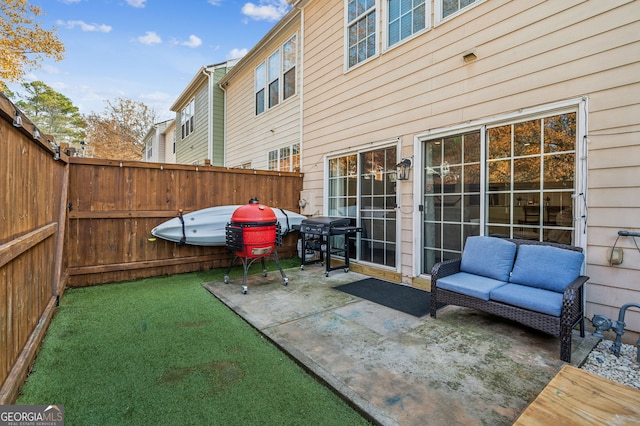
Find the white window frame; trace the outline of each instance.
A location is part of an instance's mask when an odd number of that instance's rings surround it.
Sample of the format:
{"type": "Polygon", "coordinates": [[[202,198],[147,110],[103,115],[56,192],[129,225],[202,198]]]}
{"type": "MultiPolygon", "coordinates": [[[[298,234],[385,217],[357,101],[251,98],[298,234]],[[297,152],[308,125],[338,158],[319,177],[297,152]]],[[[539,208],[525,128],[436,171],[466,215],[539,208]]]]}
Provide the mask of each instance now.
{"type": "Polygon", "coordinates": [[[425,27],[422,29],[412,33],[406,37],[400,39],[393,44],[389,44],[389,40],[390,30],[389,31],[390,21],[389,17],[390,11],[389,2],[392,0],[385,0],[383,13],[384,15],[384,24],[382,34],[383,45],[385,51],[401,45],[423,34],[431,29],[431,0],[425,0],[424,4],[425,6],[425,27]]]}
{"type": "Polygon", "coordinates": [[[344,0],[344,71],[346,72],[354,69],[376,58],[380,53],[380,44],[379,39],[380,35],[380,31],[379,27],[380,23],[380,0],[373,0],[373,6],[368,9],[353,20],[349,21],[349,3],[356,0],[344,0]],[[373,33],[375,38],[374,43],[374,53],[366,58],[351,65],[349,59],[349,45],[350,41],[349,36],[349,30],[351,26],[355,25],[372,12],[375,12],[375,27],[373,33]]]}
{"type": "Polygon", "coordinates": [[[434,0],[434,26],[437,26],[464,13],[469,10],[473,8],[486,1],[487,0],[476,0],[472,3],[468,5],[461,7],[455,12],[446,17],[442,17],[443,9],[443,2],[446,0],[434,0]]]}
{"type": "MultiPolygon", "coordinates": [[[[396,147],[396,154],[400,159],[401,145],[401,138],[392,139],[373,143],[357,148],[349,148],[333,152],[329,154],[325,154],[323,160],[324,163],[323,180],[326,190],[323,191],[323,215],[329,215],[330,194],[330,160],[351,155],[356,155],[356,161],[359,166],[361,154],[368,152],[392,147],[396,147]]],[[[395,267],[391,267],[376,263],[372,263],[358,259],[358,250],[356,247],[356,257],[351,259],[352,262],[373,265],[377,268],[400,272],[402,267],[401,252],[402,240],[401,242],[402,219],[400,212],[397,209],[396,224],[396,240],[395,267]]],[[[362,194],[360,180],[360,175],[359,170],[356,170],[357,181],[356,196],[356,223],[360,223],[362,218],[360,204],[362,194]]],[[[400,206],[400,191],[396,191],[396,204],[400,206]]],[[[360,237],[358,234],[356,245],[360,245],[360,237]]]]}
{"type": "Polygon", "coordinates": [[[276,106],[280,103],[281,83],[281,77],[282,61],[281,50],[279,49],[272,53],[267,60],[267,109],[270,109],[276,106]],[[275,89],[275,93],[272,93],[272,89],[273,85],[276,85],[275,89]]]}
{"type": "Polygon", "coordinates": [[[266,108],[268,95],[267,92],[267,87],[266,72],[267,66],[266,61],[262,61],[255,69],[254,82],[254,111],[256,116],[264,113],[268,109],[266,108]],[[262,97],[261,106],[258,100],[258,94],[262,91],[263,93],[262,97]]]}
{"type": "Polygon", "coordinates": [[[195,103],[195,98],[192,98],[190,102],[182,109],[181,114],[181,139],[184,139],[194,132],[194,127],[195,103]]]}
{"type": "MultiPolygon", "coordinates": [[[[489,119],[478,120],[459,125],[434,129],[414,136],[414,152],[421,154],[414,156],[414,170],[422,170],[422,144],[431,139],[469,132],[476,130],[481,130],[481,176],[485,174],[486,161],[485,144],[486,128],[525,120],[538,118],[572,110],[577,113],[576,123],[577,141],[575,154],[577,159],[576,172],[576,192],[574,196],[581,199],[576,202],[574,214],[575,223],[574,234],[574,245],[583,248],[586,252],[587,246],[587,174],[587,141],[586,137],[588,124],[588,97],[576,98],[536,107],[522,109],[516,112],[495,116],[489,119]]],[[[419,197],[414,197],[413,229],[417,232],[422,229],[422,215],[420,209],[422,201],[419,197]]],[[[428,279],[429,277],[421,272],[422,255],[413,255],[413,275],[428,279]]],[[[413,194],[420,194],[424,186],[423,173],[416,173],[414,181],[413,194]]],[[[481,193],[480,223],[484,225],[486,221],[484,211],[484,205],[485,193],[481,193]]],[[[421,253],[422,239],[416,238],[413,242],[413,253],[421,253]]],[[[481,226],[481,235],[484,235],[484,226],[481,226]]]]}
{"type": "Polygon", "coordinates": [[[297,38],[297,33],[290,37],[254,69],[254,114],[258,116],[276,107],[288,99],[292,98],[297,92],[297,79],[295,75],[298,57],[297,53],[298,47],[297,38]],[[285,74],[292,69],[294,70],[294,91],[285,98],[284,87],[285,74]],[[286,50],[284,46],[291,42],[295,42],[295,50],[292,65],[285,61],[286,50]],[[273,83],[278,84],[277,100],[271,105],[271,93],[270,88],[273,83]],[[262,99],[263,105],[259,105],[258,98],[259,91],[263,91],[264,95],[262,99]],[[272,63],[272,59],[277,56],[277,64],[272,63]],[[288,64],[289,66],[285,69],[288,64]]]}
{"type": "Polygon", "coordinates": [[[298,39],[296,34],[295,34],[287,40],[282,46],[282,85],[281,83],[282,102],[294,96],[297,92],[297,84],[296,82],[297,78],[296,74],[297,66],[298,39]],[[293,73],[293,92],[288,94],[285,92],[286,84],[286,77],[291,70],[293,73]],[[284,47],[288,45],[293,45],[293,52],[290,52],[284,47]]]}
{"type": "Polygon", "coordinates": [[[300,143],[294,143],[294,144],[285,146],[269,151],[267,155],[268,157],[268,170],[273,171],[283,171],[287,172],[292,171],[296,171],[296,165],[299,169],[300,161],[300,143]],[[282,163],[285,159],[283,156],[283,150],[288,150],[287,162],[286,169],[282,163]]]}

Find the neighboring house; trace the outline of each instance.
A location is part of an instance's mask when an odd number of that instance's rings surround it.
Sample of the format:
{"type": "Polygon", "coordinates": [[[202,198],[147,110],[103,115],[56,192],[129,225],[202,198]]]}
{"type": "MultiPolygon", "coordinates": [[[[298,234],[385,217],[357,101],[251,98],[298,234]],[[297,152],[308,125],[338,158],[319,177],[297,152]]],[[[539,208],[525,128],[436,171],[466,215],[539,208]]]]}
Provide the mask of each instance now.
{"type": "Polygon", "coordinates": [[[154,124],[144,137],[144,146],[143,161],[148,162],[175,163],[175,118],[154,124]]]}
{"type": "Polygon", "coordinates": [[[164,131],[163,135],[164,137],[164,148],[165,154],[164,163],[176,164],[176,141],[175,137],[176,127],[176,119],[171,119],[169,124],[164,131]]]}
{"type": "Polygon", "coordinates": [[[204,164],[206,159],[213,165],[223,166],[225,162],[224,119],[224,95],[218,84],[219,80],[234,66],[237,60],[231,60],[223,63],[202,67],[171,107],[170,110],[176,112],[176,130],[175,135],[176,153],[176,164],[204,164]]]}
{"type": "MultiPolygon", "coordinates": [[[[347,216],[365,229],[355,244],[355,262],[416,286],[427,288],[433,264],[460,255],[467,235],[499,235],[556,241],[584,247],[587,259],[585,274],[591,276],[586,293],[588,318],[597,312],[616,319],[621,304],[640,301],[640,252],[637,238],[618,236],[618,230],[640,231],[640,1],[519,0],[432,0],[407,2],[399,0],[290,0],[293,8],[227,78],[227,166],[241,165],[244,159],[251,159],[253,168],[265,168],[265,153],[296,141],[295,128],[300,126],[301,170],[304,174],[303,214],[347,216]],[[263,110],[261,90],[268,86],[256,72],[294,34],[298,34],[297,100],[263,110]],[[624,249],[623,264],[610,265],[612,247],[624,249]],[[397,163],[410,164],[408,180],[398,180],[397,163]]],[[[640,333],[640,312],[629,309],[625,319],[628,329],[640,333]]]]}
{"type": "Polygon", "coordinates": [[[292,9],[228,74],[221,79],[220,86],[224,89],[226,97],[226,136],[227,142],[225,166],[284,171],[298,171],[300,167],[300,132],[301,94],[300,13],[299,9],[292,9]]]}

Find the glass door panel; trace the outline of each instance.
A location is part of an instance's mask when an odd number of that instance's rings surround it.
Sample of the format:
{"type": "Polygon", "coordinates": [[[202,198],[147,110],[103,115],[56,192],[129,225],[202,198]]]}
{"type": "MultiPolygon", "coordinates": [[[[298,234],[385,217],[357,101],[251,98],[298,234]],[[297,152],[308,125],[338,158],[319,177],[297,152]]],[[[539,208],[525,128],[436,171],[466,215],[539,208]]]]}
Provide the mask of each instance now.
{"type": "Polygon", "coordinates": [[[361,224],[363,231],[360,236],[359,252],[360,260],[391,267],[396,266],[396,176],[396,166],[397,162],[396,147],[388,147],[360,154],[360,181],[361,193],[359,206],[360,210],[361,224]]]}
{"type": "Polygon", "coordinates": [[[459,257],[466,237],[480,234],[480,131],[450,136],[425,142],[423,179],[424,183],[423,208],[423,273],[429,273],[434,264],[443,260],[459,257]]]}

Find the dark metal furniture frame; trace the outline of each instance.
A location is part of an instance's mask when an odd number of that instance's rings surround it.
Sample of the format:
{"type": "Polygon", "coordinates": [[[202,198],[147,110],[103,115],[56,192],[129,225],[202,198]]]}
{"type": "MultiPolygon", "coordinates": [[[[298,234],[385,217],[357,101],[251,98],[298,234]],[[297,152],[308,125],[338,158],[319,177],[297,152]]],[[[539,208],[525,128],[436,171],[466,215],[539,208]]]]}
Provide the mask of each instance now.
{"type": "MultiPolygon", "coordinates": [[[[431,295],[430,316],[436,319],[436,307],[440,304],[444,304],[468,307],[503,317],[560,338],[561,342],[560,359],[570,363],[571,357],[572,329],[579,324],[580,336],[585,337],[584,314],[584,285],[590,277],[580,276],[569,285],[564,291],[561,312],[559,317],[533,311],[491,300],[487,301],[470,296],[438,288],[437,279],[460,272],[460,266],[461,258],[441,262],[433,266],[431,274],[431,295]]],[[[547,245],[582,252],[582,248],[555,243],[516,239],[506,239],[515,243],[519,246],[525,244],[547,245]]]]}
{"type": "Polygon", "coordinates": [[[300,269],[303,270],[305,265],[319,262],[325,265],[325,276],[328,277],[330,271],[343,268],[345,273],[349,271],[350,263],[350,247],[349,243],[350,237],[355,236],[356,232],[361,232],[362,228],[349,225],[350,219],[339,217],[318,217],[303,220],[300,226],[301,241],[303,254],[302,257],[302,263],[300,269]],[[344,235],[344,243],[342,247],[332,247],[331,238],[339,235],[344,235]],[[311,261],[307,261],[305,251],[310,250],[319,252],[319,260],[311,261]],[[343,256],[344,263],[337,266],[331,266],[331,255],[343,256]]]}

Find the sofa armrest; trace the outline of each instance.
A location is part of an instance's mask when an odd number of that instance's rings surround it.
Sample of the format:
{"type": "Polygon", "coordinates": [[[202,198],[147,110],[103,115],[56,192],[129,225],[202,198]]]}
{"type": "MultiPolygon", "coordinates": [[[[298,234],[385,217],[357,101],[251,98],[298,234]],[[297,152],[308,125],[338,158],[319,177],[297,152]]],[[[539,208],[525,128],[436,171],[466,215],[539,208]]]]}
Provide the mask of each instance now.
{"type": "Polygon", "coordinates": [[[460,272],[461,258],[457,258],[437,263],[433,267],[431,273],[431,290],[433,293],[436,287],[436,283],[437,279],[455,274],[460,272]]]}
{"type": "Polygon", "coordinates": [[[583,311],[584,297],[584,284],[589,280],[589,276],[579,276],[570,284],[565,289],[563,295],[561,315],[561,322],[564,327],[573,327],[576,318],[582,318],[584,315],[583,311]]]}
{"type": "Polygon", "coordinates": [[[565,288],[563,295],[563,300],[574,300],[577,298],[581,299],[583,294],[583,287],[585,283],[589,280],[589,276],[579,276],[571,283],[565,288]]]}

